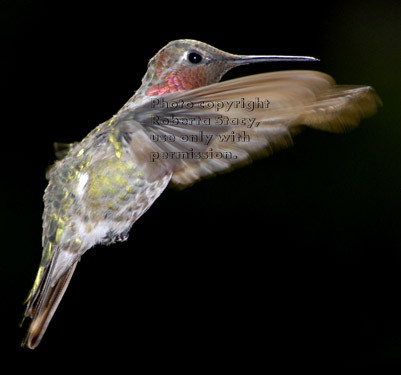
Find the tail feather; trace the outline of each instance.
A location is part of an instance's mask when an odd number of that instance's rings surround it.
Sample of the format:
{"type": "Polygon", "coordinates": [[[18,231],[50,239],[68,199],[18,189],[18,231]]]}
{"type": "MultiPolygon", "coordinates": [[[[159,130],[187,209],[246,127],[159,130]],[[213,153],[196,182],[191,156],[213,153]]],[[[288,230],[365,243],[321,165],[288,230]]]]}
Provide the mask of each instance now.
{"type": "Polygon", "coordinates": [[[26,346],[31,349],[33,349],[38,346],[56,310],[66,290],[74,271],[78,260],[77,260],[69,267],[55,280],[52,276],[54,272],[55,264],[54,260],[46,267],[36,290],[28,298],[28,303],[24,317],[28,317],[32,319],[26,335],[22,341],[21,346],[26,346]]]}

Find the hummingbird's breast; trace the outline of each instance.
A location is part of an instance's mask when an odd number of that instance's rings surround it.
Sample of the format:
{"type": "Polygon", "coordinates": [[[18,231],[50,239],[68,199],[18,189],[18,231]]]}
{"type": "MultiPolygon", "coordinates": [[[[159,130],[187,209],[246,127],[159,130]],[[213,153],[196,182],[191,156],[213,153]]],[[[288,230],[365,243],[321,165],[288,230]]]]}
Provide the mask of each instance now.
{"type": "Polygon", "coordinates": [[[55,248],[60,246],[70,251],[82,253],[97,243],[108,243],[126,239],[128,232],[132,225],[148,208],[169,183],[170,175],[154,181],[149,181],[142,169],[140,164],[131,153],[118,129],[112,126],[109,122],[101,125],[93,131],[80,143],[73,147],[65,158],[55,164],[49,174],[49,184],[45,192],[45,208],[43,218],[43,244],[44,248],[42,263],[47,263],[51,257],[55,248]]]}

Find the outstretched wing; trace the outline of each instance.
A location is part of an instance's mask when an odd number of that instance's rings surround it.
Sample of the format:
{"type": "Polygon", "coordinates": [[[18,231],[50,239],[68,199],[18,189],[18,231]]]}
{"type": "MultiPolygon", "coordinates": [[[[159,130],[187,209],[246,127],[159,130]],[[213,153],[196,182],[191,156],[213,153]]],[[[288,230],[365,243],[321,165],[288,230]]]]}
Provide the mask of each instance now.
{"type": "Polygon", "coordinates": [[[134,151],[138,152],[138,143],[143,157],[150,163],[157,163],[174,171],[171,183],[180,186],[186,186],[203,177],[228,170],[234,167],[248,163],[255,157],[266,156],[279,149],[286,148],[292,145],[292,136],[301,130],[304,126],[331,132],[345,132],[358,125],[360,119],[374,114],[381,103],[380,99],[372,88],[367,86],[337,86],[332,78],[326,74],[314,71],[283,71],[249,76],[187,91],[150,98],[133,110],[127,110],[120,113],[122,122],[127,124],[131,121],[135,128],[131,145],[134,151]]]}

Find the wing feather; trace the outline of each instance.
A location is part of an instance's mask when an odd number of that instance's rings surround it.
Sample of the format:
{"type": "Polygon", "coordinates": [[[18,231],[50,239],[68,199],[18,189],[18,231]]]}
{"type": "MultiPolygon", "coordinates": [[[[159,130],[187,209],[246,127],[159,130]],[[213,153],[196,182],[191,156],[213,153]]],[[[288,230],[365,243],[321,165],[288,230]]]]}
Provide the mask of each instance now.
{"type": "MultiPolygon", "coordinates": [[[[246,164],[256,157],[265,157],[278,150],[293,146],[292,136],[305,127],[339,133],[347,131],[357,126],[360,120],[375,113],[381,103],[380,99],[372,88],[367,86],[338,86],[329,75],[314,71],[283,71],[249,76],[222,82],[188,91],[181,92],[150,98],[134,109],[121,114],[127,123],[131,122],[131,128],[145,132],[148,144],[141,147],[149,153],[148,161],[157,162],[174,170],[171,182],[173,185],[186,186],[205,176],[226,171],[238,166],[246,164]]],[[[138,145],[133,143],[134,152],[138,145]]]]}

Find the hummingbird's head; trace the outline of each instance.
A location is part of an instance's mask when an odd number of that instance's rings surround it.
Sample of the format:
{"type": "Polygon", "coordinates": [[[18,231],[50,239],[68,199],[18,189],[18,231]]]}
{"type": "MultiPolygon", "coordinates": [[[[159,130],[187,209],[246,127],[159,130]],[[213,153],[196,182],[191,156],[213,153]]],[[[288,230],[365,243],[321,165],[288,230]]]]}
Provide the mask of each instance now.
{"type": "Polygon", "coordinates": [[[282,56],[246,56],[230,54],[199,41],[183,39],[172,41],[163,48],[149,61],[148,70],[143,80],[139,92],[147,96],[158,96],[179,91],[188,90],[218,82],[227,71],[236,66],[257,62],[292,60],[315,60],[314,58],[306,57],[282,56]]]}
{"type": "Polygon", "coordinates": [[[234,55],[226,53],[204,43],[192,40],[177,40],[169,43],[163,48],[149,61],[147,74],[144,78],[143,83],[147,85],[146,96],[162,95],[179,91],[187,90],[211,84],[219,81],[224,73],[232,67],[229,61],[234,55]]]}

